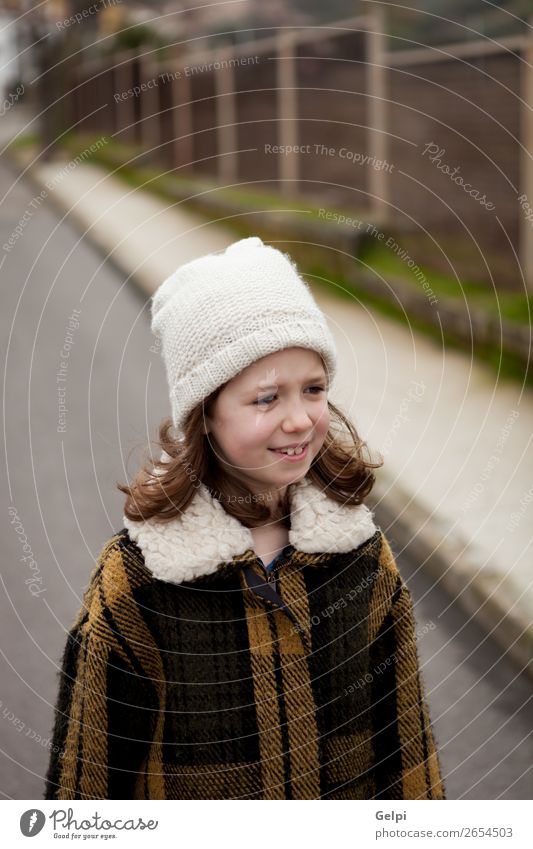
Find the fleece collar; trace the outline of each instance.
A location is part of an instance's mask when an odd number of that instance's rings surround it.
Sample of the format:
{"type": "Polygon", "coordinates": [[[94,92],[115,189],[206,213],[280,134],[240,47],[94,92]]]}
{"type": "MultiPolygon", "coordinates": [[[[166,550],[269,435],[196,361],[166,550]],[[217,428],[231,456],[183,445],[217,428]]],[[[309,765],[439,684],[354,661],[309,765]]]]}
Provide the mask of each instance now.
{"type": "MultiPolygon", "coordinates": [[[[192,581],[217,571],[226,563],[254,548],[252,532],[227,512],[201,482],[187,510],[167,522],[161,523],[152,518],[141,522],[133,522],[124,516],[123,520],[130,537],[142,551],[145,564],[157,579],[173,583],[192,581]]],[[[327,494],[305,478],[290,486],[291,524],[288,541],[296,550],[310,554],[349,552],[368,540],[377,530],[372,513],[366,505],[342,505],[330,498],[327,494]]]]}

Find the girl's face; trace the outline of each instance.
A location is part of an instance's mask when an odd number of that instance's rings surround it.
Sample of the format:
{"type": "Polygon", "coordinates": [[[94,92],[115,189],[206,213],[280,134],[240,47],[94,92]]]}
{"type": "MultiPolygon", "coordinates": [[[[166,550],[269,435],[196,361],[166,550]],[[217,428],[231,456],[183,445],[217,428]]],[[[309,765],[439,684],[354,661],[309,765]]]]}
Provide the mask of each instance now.
{"type": "Polygon", "coordinates": [[[281,497],[288,485],[304,477],[323,444],[330,422],[327,400],[327,378],[321,357],[318,353],[304,348],[292,347],[271,354],[260,359],[242,371],[223,388],[214,402],[211,416],[205,418],[205,428],[219,462],[226,466],[254,493],[272,493],[276,502],[275,490],[281,497]],[[288,456],[280,453],[278,449],[304,444],[304,451],[299,455],[288,456]]]}

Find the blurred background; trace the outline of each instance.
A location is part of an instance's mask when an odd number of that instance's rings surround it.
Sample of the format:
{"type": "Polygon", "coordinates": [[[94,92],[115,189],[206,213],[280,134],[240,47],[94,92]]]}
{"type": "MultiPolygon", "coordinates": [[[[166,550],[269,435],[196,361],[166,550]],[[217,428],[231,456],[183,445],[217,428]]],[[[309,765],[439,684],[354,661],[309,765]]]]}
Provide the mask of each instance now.
{"type": "Polygon", "coordinates": [[[4,518],[0,788],[5,798],[42,798],[61,651],[104,541],[121,528],[123,498],[115,483],[130,480],[169,407],[163,366],[150,328],[149,297],[178,264],[255,234],[294,257],[326,315],[339,348],[341,367],[333,393],[374,453],[385,458],[370,503],[389,538],[415,599],[419,652],[450,799],[532,799],[533,588],[531,583],[532,447],[531,307],[533,287],[533,14],[529,0],[414,0],[407,6],[373,1],[231,0],[190,7],[180,2],[49,2],[0,2],[0,268],[3,304],[4,518]]]}

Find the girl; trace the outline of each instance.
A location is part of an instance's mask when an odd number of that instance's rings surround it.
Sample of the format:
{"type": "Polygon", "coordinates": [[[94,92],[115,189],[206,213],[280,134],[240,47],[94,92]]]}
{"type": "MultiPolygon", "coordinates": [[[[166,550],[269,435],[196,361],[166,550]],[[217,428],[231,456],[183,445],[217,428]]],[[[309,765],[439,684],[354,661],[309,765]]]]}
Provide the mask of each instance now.
{"type": "Polygon", "coordinates": [[[364,502],[374,483],[373,464],[363,458],[364,444],[351,424],[327,396],[336,368],[336,351],[326,321],[291,259],[254,236],[236,242],[221,254],[209,255],[183,265],[159,287],[152,301],[152,329],[162,345],[173,415],[159,426],[160,460],[145,464],[131,486],[117,485],[127,494],[123,528],[104,545],[67,642],[62,663],[52,751],[46,784],[47,799],[445,799],[445,792],[418,662],[411,597],[387,541],[364,502]]]}

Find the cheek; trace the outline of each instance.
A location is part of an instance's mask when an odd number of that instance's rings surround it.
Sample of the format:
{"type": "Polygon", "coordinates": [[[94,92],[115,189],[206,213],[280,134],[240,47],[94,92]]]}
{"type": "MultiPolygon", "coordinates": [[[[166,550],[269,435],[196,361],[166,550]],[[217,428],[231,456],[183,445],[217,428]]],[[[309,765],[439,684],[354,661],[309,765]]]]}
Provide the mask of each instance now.
{"type": "Polygon", "coordinates": [[[329,427],[330,423],[330,414],[329,409],[326,401],[322,408],[318,413],[315,420],[316,429],[316,433],[320,435],[321,437],[325,437],[329,427]]]}
{"type": "Polygon", "coordinates": [[[251,449],[263,449],[272,443],[272,436],[273,428],[272,421],[267,419],[262,413],[255,413],[250,418],[248,426],[247,443],[251,449]]]}
{"type": "Polygon", "coordinates": [[[244,455],[263,447],[269,440],[270,429],[263,415],[253,410],[245,410],[237,417],[224,423],[223,437],[226,453],[236,460],[244,455]]]}

